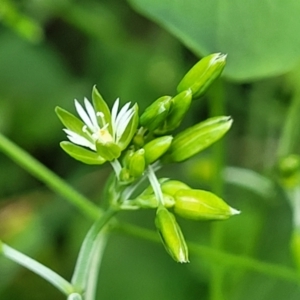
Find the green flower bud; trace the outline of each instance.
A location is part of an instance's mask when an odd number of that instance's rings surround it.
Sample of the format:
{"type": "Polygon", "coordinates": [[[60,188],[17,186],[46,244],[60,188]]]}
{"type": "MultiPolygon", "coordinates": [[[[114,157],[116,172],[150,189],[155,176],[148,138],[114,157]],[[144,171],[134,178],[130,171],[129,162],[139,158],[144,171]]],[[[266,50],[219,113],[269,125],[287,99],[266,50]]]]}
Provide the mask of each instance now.
{"type": "Polygon", "coordinates": [[[95,165],[100,165],[106,162],[106,159],[105,159],[97,153],[86,149],[69,142],[64,141],[60,143],[61,148],[68,154],[75,159],[82,162],[86,164],[95,165]]]}
{"type": "Polygon", "coordinates": [[[171,144],[173,137],[171,136],[162,136],[151,141],[144,145],[145,155],[145,159],[147,164],[150,164],[154,162],[162,156],[169,148],[171,144]]]}
{"type": "Polygon", "coordinates": [[[280,160],[277,166],[277,171],[279,178],[281,184],[286,188],[294,188],[300,184],[300,158],[298,155],[292,154],[285,157],[280,160]]]}
{"type": "Polygon", "coordinates": [[[145,132],[146,130],[142,127],[140,128],[139,129],[134,136],[133,141],[133,145],[134,145],[138,148],[139,148],[143,147],[145,142],[144,137],[145,132]]]}
{"type": "Polygon", "coordinates": [[[186,218],[190,219],[199,220],[220,220],[227,219],[233,215],[241,213],[239,211],[232,208],[227,204],[220,198],[214,194],[210,192],[202,190],[193,190],[195,189],[188,190],[180,190],[174,195],[175,201],[174,212],[179,215],[186,218]]]}
{"type": "Polygon", "coordinates": [[[131,155],[129,156],[128,161],[128,166],[129,172],[132,177],[137,178],[141,176],[144,173],[145,169],[145,153],[144,149],[139,149],[131,155]]]}
{"type": "Polygon", "coordinates": [[[186,114],[190,106],[192,99],[192,94],[191,89],[182,92],[175,96],[171,101],[172,102],[170,110],[163,124],[159,128],[155,130],[155,134],[161,135],[172,131],[178,127],[186,114]]]}
{"type": "Polygon", "coordinates": [[[218,140],[230,129],[232,122],[231,117],[225,116],[216,117],[210,118],[191,127],[181,132],[174,138],[170,147],[164,159],[165,162],[178,162],[183,161],[189,158],[203,150],[218,140]]]}
{"type": "Polygon", "coordinates": [[[158,231],[160,235],[162,242],[164,246],[167,251],[175,261],[182,263],[189,262],[188,257],[188,249],[184,238],[180,228],[176,221],[174,215],[168,211],[165,207],[159,206],[156,213],[155,224],[158,231]]]}
{"type": "Polygon", "coordinates": [[[129,168],[124,167],[123,169],[122,167],[120,174],[119,173],[119,178],[120,182],[127,184],[133,182],[134,180],[134,179],[131,175],[128,169],[129,168]]]}
{"type": "Polygon", "coordinates": [[[96,149],[98,154],[106,160],[109,161],[111,161],[118,158],[121,154],[121,149],[118,145],[113,142],[108,141],[104,143],[100,141],[97,141],[96,144],[96,149]]]}
{"type": "Polygon", "coordinates": [[[179,93],[185,90],[192,89],[193,99],[202,96],[207,90],[214,80],[218,78],[221,74],[225,66],[226,62],[226,55],[220,53],[216,53],[205,57],[202,59],[188,71],[179,84],[177,88],[178,93],[179,93]]]}
{"type": "Polygon", "coordinates": [[[170,181],[163,182],[161,185],[162,192],[174,197],[176,193],[180,190],[188,189],[192,189],[189,186],[184,183],[180,181],[174,180],[168,180],[170,181]]]}
{"type": "Polygon", "coordinates": [[[159,98],[155,101],[148,107],[146,108],[145,112],[141,115],[140,120],[140,125],[148,129],[149,131],[153,131],[161,125],[167,117],[171,104],[172,97],[168,96],[164,96],[159,98]]]}
{"type": "MultiPolygon", "coordinates": [[[[160,204],[158,200],[154,194],[143,194],[136,198],[137,199],[132,200],[134,205],[135,205],[141,208],[157,208],[159,205],[160,204]]],[[[163,206],[169,208],[174,206],[175,202],[174,198],[169,195],[163,193],[163,206]]]]}

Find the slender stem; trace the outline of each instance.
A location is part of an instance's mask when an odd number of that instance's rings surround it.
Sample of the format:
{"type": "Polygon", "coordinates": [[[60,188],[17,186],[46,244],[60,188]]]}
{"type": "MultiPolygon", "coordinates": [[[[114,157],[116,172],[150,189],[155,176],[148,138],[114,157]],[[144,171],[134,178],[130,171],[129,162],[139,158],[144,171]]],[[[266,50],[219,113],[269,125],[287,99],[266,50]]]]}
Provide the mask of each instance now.
{"type": "MultiPolygon", "coordinates": [[[[294,282],[300,285],[300,274],[293,269],[283,266],[276,264],[268,263],[257,260],[246,256],[231,254],[211,247],[199,245],[195,243],[188,242],[188,247],[191,253],[198,256],[202,256],[205,260],[209,260],[217,265],[220,265],[224,267],[229,268],[244,269],[250,271],[258,272],[267,276],[280,279],[289,281],[290,282],[294,282]]],[[[118,231],[122,233],[128,234],[135,237],[153,242],[160,243],[159,236],[153,231],[136,226],[128,223],[123,222],[114,227],[118,231]]]]}
{"type": "MultiPolygon", "coordinates": [[[[225,157],[224,146],[225,148],[224,140],[222,139],[212,146],[213,158],[214,163],[215,161],[214,175],[214,179],[212,183],[212,191],[218,195],[218,196],[222,196],[224,187],[222,175],[225,164],[225,157]]],[[[214,88],[210,92],[209,96],[210,116],[225,115],[224,100],[224,90],[223,83],[219,79],[215,84],[214,88]]],[[[220,300],[224,299],[223,293],[223,289],[224,267],[216,264],[212,266],[211,280],[210,283],[211,300],[220,300]]],[[[211,241],[212,247],[218,250],[222,248],[223,232],[223,228],[221,222],[213,222],[211,230],[211,241]]]]}
{"type": "Polygon", "coordinates": [[[4,256],[17,263],[32,271],[40,276],[49,282],[56,287],[62,292],[66,295],[71,295],[74,291],[74,286],[52,270],[33,259],[3,243],[2,242],[1,252],[4,256]]]}
{"type": "Polygon", "coordinates": [[[35,177],[47,185],[51,189],[55,192],[63,197],[76,207],[83,213],[89,217],[93,219],[97,219],[100,213],[100,209],[88,199],[79,193],[75,190],[58,176],[47,168],[33,157],[25,151],[4,136],[0,132],[0,150],[4,153],[19,165],[35,177]]]}
{"type": "Polygon", "coordinates": [[[287,155],[292,153],[295,149],[294,150],[295,145],[297,145],[299,138],[299,125],[300,103],[300,92],[298,89],[292,98],[292,102],[288,110],[287,114],[278,146],[278,157],[283,157],[287,155]]]}
{"type": "Polygon", "coordinates": [[[110,162],[113,168],[117,178],[119,178],[119,177],[121,170],[121,166],[120,162],[116,159],[110,162]]]}
{"type": "Polygon", "coordinates": [[[99,241],[96,240],[100,232],[108,223],[111,218],[118,212],[114,209],[109,209],[104,212],[100,218],[96,221],[88,232],[83,242],[80,250],[71,282],[76,288],[76,289],[82,293],[86,288],[89,277],[92,264],[93,255],[95,250],[99,247],[99,241]]]}
{"type": "Polygon", "coordinates": [[[99,233],[99,234],[95,241],[95,246],[92,252],[90,261],[92,262],[90,266],[86,289],[85,294],[85,300],[95,300],[96,298],[97,285],[100,268],[105,247],[106,247],[107,239],[107,234],[103,233],[99,233]]]}
{"type": "Polygon", "coordinates": [[[147,171],[148,177],[151,185],[153,189],[155,195],[161,205],[163,205],[163,195],[161,189],[160,184],[151,165],[149,165],[147,171]]]}

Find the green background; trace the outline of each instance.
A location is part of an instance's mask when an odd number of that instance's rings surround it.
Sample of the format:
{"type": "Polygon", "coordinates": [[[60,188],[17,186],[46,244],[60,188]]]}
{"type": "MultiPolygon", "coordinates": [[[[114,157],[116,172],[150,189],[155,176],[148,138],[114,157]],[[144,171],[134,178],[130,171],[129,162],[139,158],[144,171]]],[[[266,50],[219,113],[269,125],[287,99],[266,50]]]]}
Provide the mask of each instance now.
{"type": "MultiPolygon", "coordinates": [[[[19,1],[5,0],[0,2],[0,131],[100,206],[101,190],[110,171],[110,166],[96,167],[86,166],[68,157],[59,147],[59,142],[65,138],[61,125],[53,110],[58,105],[74,113],[73,99],[89,98],[94,83],[110,106],[118,96],[121,102],[138,102],[141,111],[154,100],[163,95],[174,95],[178,83],[187,70],[203,56],[215,52],[228,53],[228,62],[221,80],[214,84],[205,97],[194,102],[181,128],[200,121],[211,115],[224,114],[233,116],[233,126],[222,142],[198,155],[186,163],[168,166],[159,174],[184,181],[193,187],[212,190],[219,194],[232,206],[242,211],[241,215],[224,222],[197,222],[178,219],[187,240],[196,244],[220,249],[229,253],[295,269],[295,264],[290,249],[290,239],[293,228],[292,211],[284,191],[276,179],[275,166],[280,156],[299,152],[298,111],[299,90],[300,2],[295,0],[212,1],[182,0],[106,0],[102,1],[82,0],[27,0],[19,1]],[[218,169],[218,153],[223,153],[225,170],[218,169]]],[[[174,262],[165,252],[162,245],[121,233],[114,233],[109,239],[99,277],[98,300],[113,299],[147,300],[157,299],[266,300],[299,299],[300,289],[297,283],[271,274],[267,275],[233,263],[223,258],[218,259],[196,250],[191,252],[189,264],[181,265],[174,262]]],[[[52,268],[67,279],[71,278],[78,251],[85,234],[92,222],[0,152],[0,237],[3,241],[52,268]]],[[[0,262],[0,299],[18,300],[53,299],[66,299],[63,295],[34,274],[1,257],[0,262]]],[[[120,219],[153,230],[155,211],[120,213],[120,219]]]]}

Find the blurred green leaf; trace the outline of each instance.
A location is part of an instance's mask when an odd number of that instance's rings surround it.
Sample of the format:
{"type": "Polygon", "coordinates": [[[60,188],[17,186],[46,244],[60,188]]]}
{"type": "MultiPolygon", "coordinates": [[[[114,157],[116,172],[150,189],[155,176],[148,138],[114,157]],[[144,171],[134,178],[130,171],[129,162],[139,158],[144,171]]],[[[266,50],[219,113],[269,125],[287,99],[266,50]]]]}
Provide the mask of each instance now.
{"type": "Polygon", "coordinates": [[[203,56],[215,52],[228,53],[228,62],[224,74],[233,79],[244,81],[255,80],[259,78],[273,76],[284,73],[292,69],[300,58],[299,52],[300,40],[300,21],[299,17],[300,7],[300,1],[263,0],[241,1],[243,0],[221,1],[173,0],[128,0],[132,5],[140,12],[161,25],[172,33],[199,56],[203,56]]]}

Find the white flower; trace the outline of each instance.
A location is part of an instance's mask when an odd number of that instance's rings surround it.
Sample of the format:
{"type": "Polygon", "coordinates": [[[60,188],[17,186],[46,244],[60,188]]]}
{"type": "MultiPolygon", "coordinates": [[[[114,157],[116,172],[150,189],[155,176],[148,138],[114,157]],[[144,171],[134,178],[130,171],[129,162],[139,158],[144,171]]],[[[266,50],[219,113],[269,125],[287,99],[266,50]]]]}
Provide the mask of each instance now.
{"type": "Polygon", "coordinates": [[[118,144],[124,132],[133,116],[135,112],[134,107],[130,108],[130,102],[124,105],[118,113],[119,105],[119,99],[116,100],[113,106],[110,116],[105,116],[103,112],[99,111],[95,111],[94,107],[92,105],[86,97],[84,103],[85,108],[75,99],[75,106],[78,114],[82,120],[84,124],[82,128],[82,133],[75,132],[69,129],[63,129],[66,133],[69,140],[73,143],[82,146],[90,148],[92,150],[96,151],[96,142],[100,142],[101,144],[105,144],[111,142],[118,144]],[[102,126],[99,126],[101,122],[102,126]]]}

